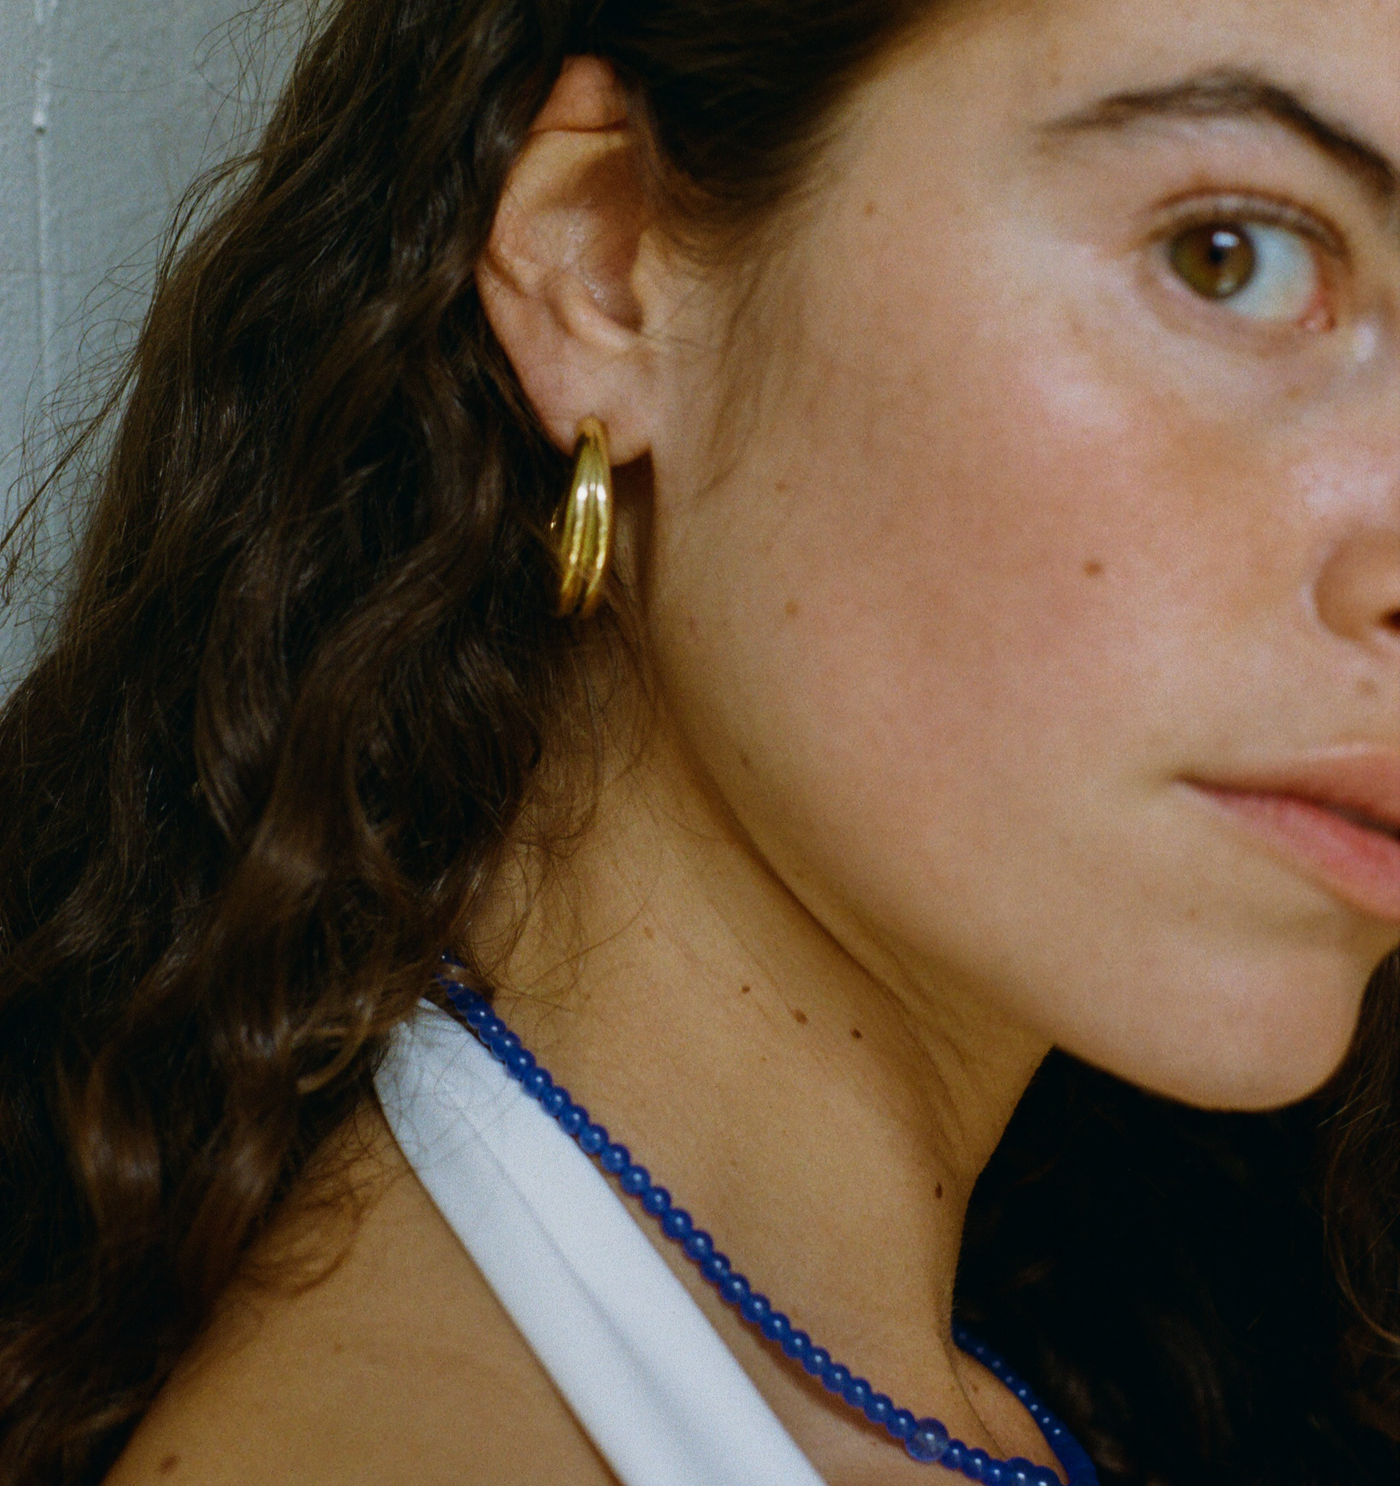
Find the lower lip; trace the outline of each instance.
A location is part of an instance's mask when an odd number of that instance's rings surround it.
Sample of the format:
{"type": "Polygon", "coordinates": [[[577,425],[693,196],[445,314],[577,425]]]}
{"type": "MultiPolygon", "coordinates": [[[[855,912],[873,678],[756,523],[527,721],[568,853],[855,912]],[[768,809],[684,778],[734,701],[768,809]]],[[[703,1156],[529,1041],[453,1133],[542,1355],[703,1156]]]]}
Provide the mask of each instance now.
{"type": "Polygon", "coordinates": [[[1315,803],[1292,796],[1197,786],[1201,793],[1248,826],[1286,856],[1311,868],[1312,874],[1337,895],[1372,916],[1400,922],[1400,842],[1377,831],[1368,830],[1315,803]]]}

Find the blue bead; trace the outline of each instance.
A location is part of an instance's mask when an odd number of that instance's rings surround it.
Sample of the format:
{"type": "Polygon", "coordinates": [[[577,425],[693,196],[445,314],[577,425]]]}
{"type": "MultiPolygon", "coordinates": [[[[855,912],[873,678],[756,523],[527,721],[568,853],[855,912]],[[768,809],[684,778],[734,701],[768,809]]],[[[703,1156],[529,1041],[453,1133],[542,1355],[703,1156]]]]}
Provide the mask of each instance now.
{"type": "Polygon", "coordinates": [[[528,1072],[522,1082],[522,1086],[529,1095],[537,1099],[542,1099],[552,1088],[552,1079],[548,1072],[542,1068],[536,1066],[528,1072]]]}
{"type": "MultiPolygon", "coordinates": [[[[1055,1471],[1045,1467],[1035,1469],[1031,1477],[1032,1486],[1063,1486],[1059,1476],[1055,1471]]],[[[1093,1481],[1092,1486],[1097,1486],[1097,1482],[1093,1481]]]]}
{"type": "Polygon", "coordinates": [[[949,1443],[941,1462],[946,1469],[952,1471],[961,1471],[968,1452],[968,1446],[959,1439],[953,1438],[949,1443]]]}
{"type": "Polygon", "coordinates": [[[818,1346],[811,1346],[802,1360],[803,1365],[808,1372],[815,1376],[819,1376],[830,1363],[832,1358],[825,1348],[818,1346]]]}
{"type": "Polygon", "coordinates": [[[506,1063],[509,1073],[518,1080],[522,1080],[535,1066],[534,1056],[526,1049],[518,1046],[515,1051],[509,1054],[506,1063]]]}
{"type": "Polygon", "coordinates": [[[730,1263],[726,1255],[716,1250],[704,1261],[701,1272],[707,1280],[716,1285],[720,1284],[730,1272],[730,1263]]]}
{"type": "Polygon", "coordinates": [[[912,1432],[916,1422],[915,1417],[908,1409],[895,1409],[885,1424],[886,1431],[894,1438],[902,1442],[906,1440],[912,1432]]]}
{"type": "Polygon", "coordinates": [[[831,1362],[823,1370],[821,1376],[822,1384],[831,1392],[844,1395],[845,1390],[852,1377],[849,1370],[844,1364],[831,1362]]]}
{"type": "Polygon", "coordinates": [[[521,1047],[520,1040],[516,1034],[508,1031],[504,1032],[490,1040],[490,1050],[499,1062],[507,1062],[510,1056],[521,1047]]]}
{"type": "Polygon", "coordinates": [[[469,1025],[476,1030],[480,1030],[492,1016],[489,1006],[484,1002],[478,1002],[466,1012],[465,1017],[469,1025]]]}
{"type": "Polygon", "coordinates": [[[673,1207],[666,1213],[661,1226],[666,1236],[677,1241],[684,1241],[693,1229],[693,1223],[688,1211],[678,1207],[673,1207]]]}
{"type": "Polygon", "coordinates": [[[740,1304],[740,1313],[744,1320],[752,1324],[760,1326],[771,1312],[771,1304],[766,1296],[752,1291],[740,1304]]]}
{"type": "Polygon", "coordinates": [[[921,1462],[937,1462],[945,1456],[950,1442],[948,1432],[941,1422],[931,1417],[917,1421],[905,1442],[906,1451],[914,1459],[921,1462]]]}
{"type": "Polygon", "coordinates": [[[1014,1457],[1005,1462],[1004,1469],[1008,1486],[1037,1486],[1035,1475],[1037,1468],[1032,1462],[1023,1457],[1014,1457]]]}
{"type": "Polygon", "coordinates": [[[970,1479],[976,1481],[982,1481],[986,1479],[984,1473],[985,1469],[991,1462],[991,1458],[984,1449],[977,1448],[968,1451],[962,1467],[963,1473],[970,1479]]]}
{"type": "Polygon", "coordinates": [[[502,1035],[506,1030],[505,1023],[491,1012],[480,1024],[477,1029],[480,1039],[488,1044],[492,1038],[502,1035]]]}
{"type": "Polygon", "coordinates": [[[599,1163],[603,1170],[612,1174],[620,1174],[630,1163],[630,1154],[625,1146],[617,1143],[609,1144],[600,1154],[599,1163]]]}
{"type": "Polygon", "coordinates": [[[843,1391],[843,1396],[847,1404],[863,1412],[873,1393],[872,1385],[865,1378],[857,1377],[849,1379],[843,1391]]]}
{"type": "Polygon", "coordinates": [[[661,1216],[669,1210],[671,1203],[670,1193],[663,1187],[652,1185],[642,1199],[642,1204],[646,1211],[655,1216],[661,1216]]]}
{"type": "Polygon", "coordinates": [[[546,1091],[540,1100],[541,1106],[548,1114],[557,1119],[569,1105],[571,1101],[567,1090],[556,1085],[546,1091]]]}
{"type": "Polygon", "coordinates": [[[693,1262],[703,1265],[704,1261],[713,1253],[713,1240],[710,1234],[704,1230],[694,1229],[685,1241],[684,1246],[687,1255],[693,1262]]]}
{"type": "Polygon", "coordinates": [[[1064,1439],[1053,1444],[1055,1451],[1071,1480],[1071,1486],[1078,1480],[1093,1481],[1095,1477],[1093,1462],[1073,1438],[1066,1434],[1064,1439]]]}
{"type": "Polygon", "coordinates": [[[621,1173],[619,1179],[619,1185],[624,1192],[630,1195],[640,1195],[650,1187],[650,1176],[646,1168],[636,1164],[630,1164],[621,1173]]]}
{"type": "Polygon", "coordinates": [[[741,1304],[750,1292],[749,1281],[741,1274],[733,1270],[718,1284],[719,1293],[726,1302],[737,1307],[741,1304]]]}
{"type": "Polygon", "coordinates": [[[798,1329],[790,1329],[782,1343],[784,1351],[791,1357],[800,1361],[806,1356],[811,1347],[811,1340],[806,1332],[798,1329]]]}
{"type": "Polygon", "coordinates": [[[790,1319],[783,1313],[778,1311],[771,1311],[761,1324],[763,1333],[769,1340],[782,1343],[792,1330],[790,1319]]]}
{"type": "Polygon", "coordinates": [[[882,1393],[874,1393],[865,1406],[864,1411],[868,1419],[875,1424],[882,1426],[886,1424],[894,1412],[894,1406],[890,1397],[882,1393]]]}
{"type": "Polygon", "coordinates": [[[982,1480],[985,1486],[1009,1486],[1010,1479],[1004,1463],[993,1458],[989,1458],[983,1468],[982,1480]]]}
{"type": "Polygon", "coordinates": [[[608,1133],[605,1127],[596,1123],[591,1123],[579,1132],[577,1138],[579,1146],[587,1155],[596,1156],[609,1144],[608,1133]]]}
{"type": "Polygon", "coordinates": [[[587,1112],[582,1106],[571,1103],[558,1115],[558,1122],[565,1133],[571,1136],[577,1136],[588,1122],[587,1112]]]}

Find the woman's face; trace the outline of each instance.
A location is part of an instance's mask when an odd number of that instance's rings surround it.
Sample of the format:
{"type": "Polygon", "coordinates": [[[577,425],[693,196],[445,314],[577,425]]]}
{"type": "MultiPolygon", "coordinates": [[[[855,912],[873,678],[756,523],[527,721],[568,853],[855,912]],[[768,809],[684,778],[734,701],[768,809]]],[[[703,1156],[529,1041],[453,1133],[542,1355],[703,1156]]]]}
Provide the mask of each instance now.
{"type": "Polygon", "coordinates": [[[1400,202],[1393,162],[1400,161],[1400,0],[1059,0],[1054,4],[964,5],[861,89],[823,178],[743,306],[726,354],[684,352],[721,316],[711,300],[676,327],[670,415],[652,445],[657,497],[647,571],[648,619],[664,693],[700,767],[781,877],[862,960],[924,1003],[972,997],[1121,1076],[1206,1105],[1264,1106],[1303,1096],[1345,1053],[1367,977],[1400,936],[1400,202]]]}

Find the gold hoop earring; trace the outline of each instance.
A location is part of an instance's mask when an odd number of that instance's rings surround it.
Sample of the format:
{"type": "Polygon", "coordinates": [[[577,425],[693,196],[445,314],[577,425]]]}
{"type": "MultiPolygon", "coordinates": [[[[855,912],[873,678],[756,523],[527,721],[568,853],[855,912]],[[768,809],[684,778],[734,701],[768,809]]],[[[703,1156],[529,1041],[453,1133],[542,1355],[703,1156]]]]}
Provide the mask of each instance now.
{"type": "Polygon", "coordinates": [[[589,416],[578,424],[574,473],[568,495],[551,520],[550,535],[561,576],[555,613],[560,617],[589,617],[600,601],[611,556],[614,520],[614,507],[610,460],[606,430],[600,421],[589,416]]]}

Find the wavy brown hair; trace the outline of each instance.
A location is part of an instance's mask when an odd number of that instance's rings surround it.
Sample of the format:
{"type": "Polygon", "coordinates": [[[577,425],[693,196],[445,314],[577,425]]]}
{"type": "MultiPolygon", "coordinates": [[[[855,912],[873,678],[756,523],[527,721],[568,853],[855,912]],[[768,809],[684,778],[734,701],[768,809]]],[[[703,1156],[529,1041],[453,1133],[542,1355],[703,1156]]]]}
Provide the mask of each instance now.
{"type": "MultiPolygon", "coordinates": [[[[217,173],[182,215],[131,363],[78,450],[106,447],[66,601],[43,655],[0,713],[0,1484],[96,1482],[319,1147],[369,1097],[375,1061],[492,881],[547,749],[588,720],[588,650],[622,644],[620,623],[580,632],[551,618],[540,533],[566,472],[533,418],[483,315],[473,282],[506,175],[566,56],[587,51],[611,60],[627,90],[659,212],[727,253],[795,192],[845,89],[930,4],[904,0],[343,0],[320,7],[279,106],[251,155],[217,173]]],[[[1394,962],[1373,983],[1357,1049],[1332,1091],[1272,1118],[1207,1116],[1151,1100],[1061,1058],[1047,1066],[978,1191],[961,1285],[962,1306],[1012,1345],[1090,1440],[1111,1481],[1345,1486],[1396,1480],[1400,1049],[1394,962]]]]}

